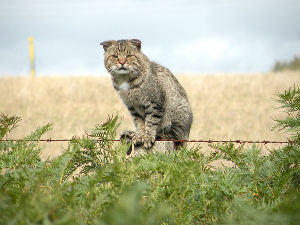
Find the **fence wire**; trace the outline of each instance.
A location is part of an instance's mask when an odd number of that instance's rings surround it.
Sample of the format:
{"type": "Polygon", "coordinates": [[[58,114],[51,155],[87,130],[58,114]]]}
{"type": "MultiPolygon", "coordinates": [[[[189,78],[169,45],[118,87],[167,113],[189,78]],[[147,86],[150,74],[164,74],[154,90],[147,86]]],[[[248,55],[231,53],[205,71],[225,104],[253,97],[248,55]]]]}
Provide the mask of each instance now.
{"type": "MultiPolygon", "coordinates": [[[[168,141],[184,143],[228,143],[247,144],[295,144],[295,141],[288,140],[286,141],[273,141],[265,140],[261,141],[237,140],[185,140],[167,139],[159,139],[155,141],[168,141]]],[[[75,139],[56,139],[48,138],[46,139],[6,139],[0,140],[0,142],[3,141],[12,141],[19,142],[17,141],[23,142],[27,142],[31,141],[38,142],[69,142],[75,139]]],[[[115,142],[122,141],[122,139],[113,139],[109,140],[105,139],[96,139],[96,138],[92,140],[101,141],[113,141],[115,142]]]]}

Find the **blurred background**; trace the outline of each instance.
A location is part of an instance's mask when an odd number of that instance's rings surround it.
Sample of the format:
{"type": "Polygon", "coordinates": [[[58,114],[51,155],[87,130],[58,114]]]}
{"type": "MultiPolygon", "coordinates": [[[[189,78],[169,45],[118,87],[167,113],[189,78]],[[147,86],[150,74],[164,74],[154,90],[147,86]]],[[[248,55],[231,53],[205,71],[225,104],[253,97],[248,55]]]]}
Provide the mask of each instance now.
{"type": "Polygon", "coordinates": [[[178,74],[239,73],[239,74],[265,72],[271,71],[277,61],[282,62],[292,60],[295,56],[299,57],[300,15],[300,5],[298,0],[206,0],[153,0],[149,1],[127,0],[112,0],[108,1],[100,0],[71,0],[64,1],[52,0],[0,0],[0,76],[21,75],[29,75],[29,61],[28,37],[33,35],[35,47],[35,64],[37,75],[100,75],[107,74],[103,65],[103,51],[99,43],[103,40],[136,38],[141,40],[144,53],[151,59],[167,67],[178,74]]]}
{"type": "MultiPolygon", "coordinates": [[[[105,1],[87,0],[60,1],[56,0],[0,0],[0,112],[9,115],[16,115],[22,118],[20,125],[8,137],[23,138],[37,127],[49,123],[53,123],[53,129],[45,134],[44,138],[65,139],[75,136],[82,136],[98,123],[106,120],[109,114],[119,115],[122,123],[117,133],[133,128],[131,116],[112,86],[110,78],[105,70],[103,60],[103,50],[99,43],[106,40],[136,38],[142,40],[142,50],[151,59],[170,69],[174,73],[186,91],[193,110],[194,118],[190,139],[235,140],[259,140],[284,141],[288,137],[284,131],[276,132],[271,130],[274,125],[274,119],[285,118],[286,114],[279,110],[280,105],[275,103],[276,93],[281,93],[295,84],[300,84],[299,67],[300,7],[299,0],[162,0],[109,0],[105,1]],[[32,79],[30,75],[29,38],[33,36],[36,77],[32,79]]],[[[44,157],[59,155],[67,143],[42,143],[44,157]]],[[[203,152],[210,148],[203,145],[203,152]]]]}

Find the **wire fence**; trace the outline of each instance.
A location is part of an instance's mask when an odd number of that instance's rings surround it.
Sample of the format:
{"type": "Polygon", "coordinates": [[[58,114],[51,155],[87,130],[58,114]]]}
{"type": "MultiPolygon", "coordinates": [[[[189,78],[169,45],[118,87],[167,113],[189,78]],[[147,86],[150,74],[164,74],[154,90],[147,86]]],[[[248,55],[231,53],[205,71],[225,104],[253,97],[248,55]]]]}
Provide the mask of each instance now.
{"type": "MultiPolygon", "coordinates": [[[[247,144],[295,144],[295,141],[288,140],[286,141],[273,141],[265,140],[261,141],[241,140],[185,140],[167,139],[159,139],[155,141],[168,141],[184,143],[228,143],[247,144]]],[[[56,139],[48,138],[46,139],[6,139],[0,140],[0,142],[3,141],[14,141],[18,142],[18,141],[22,142],[23,141],[28,142],[26,141],[43,142],[69,142],[73,140],[74,140],[74,138],[70,139],[56,139]]],[[[122,141],[122,139],[113,139],[109,140],[105,139],[105,141],[111,141],[115,142],[122,141]]],[[[104,141],[104,139],[96,139],[96,138],[92,140],[100,141],[104,141]]]]}

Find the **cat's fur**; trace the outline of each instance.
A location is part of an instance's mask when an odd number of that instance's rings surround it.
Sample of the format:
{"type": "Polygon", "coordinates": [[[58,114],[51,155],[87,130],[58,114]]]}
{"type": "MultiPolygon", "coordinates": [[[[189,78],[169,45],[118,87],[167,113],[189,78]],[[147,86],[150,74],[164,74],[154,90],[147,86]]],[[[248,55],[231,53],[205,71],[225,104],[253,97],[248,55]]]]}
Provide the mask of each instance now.
{"type": "Polygon", "coordinates": [[[126,132],[131,137],[134,144],[142,144],[146,148],[150,148],[157,139],[169,139],[186,140],[188,139],[193,118],[192,111],[185,91],[173,74],[166,68],[154,62],[152,62],[141,52],[141,41],[134,39],[129,40],[107,41],[101,43],[105,51],[104,56],[104,63],[106,68],[111,75],[113,86],[120,96],[122,100],[127,107],[131,114],[136,128],[136,132],[126,132]]]}

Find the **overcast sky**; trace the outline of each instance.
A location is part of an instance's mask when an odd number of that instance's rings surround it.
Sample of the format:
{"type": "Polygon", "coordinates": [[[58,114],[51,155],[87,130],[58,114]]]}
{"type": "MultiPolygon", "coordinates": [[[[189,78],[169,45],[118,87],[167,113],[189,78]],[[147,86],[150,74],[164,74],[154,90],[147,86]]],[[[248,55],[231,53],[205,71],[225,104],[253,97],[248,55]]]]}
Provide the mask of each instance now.
{"type": "Polygon", "coordinates": [[[93,75],[106,74],[103,63],[103,51],[99,43],[105,40],[135,38],[142,40],[142,49],[149,58],[167,67],[176,73],[246,73],[265,72],[269,71],[276,60],[290,60],[295,55],[299,55],[300,19],[300,0],[294,0],[139,0],[97,0],[69,0],[65,1],[55,0],[0,0],[0,76],[7,75],[24,75],[29,74],[28,37],[33,35],[35,42],[36,65],[37,75],[51,75],[55,74],[72,75],[93,75]]]}

